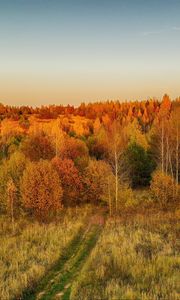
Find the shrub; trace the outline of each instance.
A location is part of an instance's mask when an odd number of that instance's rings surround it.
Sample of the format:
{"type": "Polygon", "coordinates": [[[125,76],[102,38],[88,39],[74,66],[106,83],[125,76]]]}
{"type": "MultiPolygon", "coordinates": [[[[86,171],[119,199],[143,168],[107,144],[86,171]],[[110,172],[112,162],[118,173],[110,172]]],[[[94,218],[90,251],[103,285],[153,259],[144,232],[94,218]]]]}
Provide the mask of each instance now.
{"type": "Polygon", "coordinates": [[[177,197],[176,192],[177,187],[174,180],[171,176],[166,174],[159,170],[158,170],[154,172],[152,178],[151,185],[150,187],[154,198],[156,202],[160,204],[161,207],[166,208],[170,206],[175,202],[177,197]]]}

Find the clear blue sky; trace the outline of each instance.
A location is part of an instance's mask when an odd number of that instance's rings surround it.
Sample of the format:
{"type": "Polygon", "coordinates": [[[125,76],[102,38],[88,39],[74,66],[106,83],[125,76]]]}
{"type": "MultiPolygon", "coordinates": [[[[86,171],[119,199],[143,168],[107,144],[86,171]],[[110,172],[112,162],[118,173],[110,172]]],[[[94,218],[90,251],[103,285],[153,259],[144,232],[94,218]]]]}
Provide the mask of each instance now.
{"type": "Polygon", "coordinates": [[[76,105],[83,101],[91,101],[111,99],[127,100],[134,99],[141,99],[154,96],[160,98],[164,93],[168,93],[173,97],[180,96],[180,0],[108,0],[0,0],[0,102],[11,104],[24,104],[37,105],[53,103],[68,103],[76,105]]]}

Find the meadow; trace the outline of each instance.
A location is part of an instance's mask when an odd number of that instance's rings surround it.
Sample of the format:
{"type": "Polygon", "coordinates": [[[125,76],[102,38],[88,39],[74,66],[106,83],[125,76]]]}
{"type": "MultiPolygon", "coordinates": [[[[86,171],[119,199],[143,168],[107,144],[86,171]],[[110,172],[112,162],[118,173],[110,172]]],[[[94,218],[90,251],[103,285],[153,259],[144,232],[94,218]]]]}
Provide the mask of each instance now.
{"type": "Polygon", "coordinates": [[[180,298],[179,282],[180,258],[178,234],[179,225],[178,222],[180,215],[178,211],[175,213],[157,213],[153,213],[149,212],[145,215],[139,214],[124,216],[124,218],[108,219],[106,225],[100,238],[83,268],[77,280],[72,286],[70,300],[76,300],[107,299],[107,300],[122,299],[131,300],[135,299],[148,300],[155,300],[159,299],[176,300],[180,298]]]}
{"type": "Polygon", "coordinates": [[[25,290],[31,290],[43,276],[47,271],[58,259],[62,254],[63,250],[67,247],[78,234],[84,225],[90,210],[87,207],[82,209],[67,209],[65,215],[60,217],[60,219],[48,224],[43,224],[25,219],[20,219],[15,226],[15,231],[12,231],[12,227],[8,220],[2,217],[0,221],[0,270],[0,299],[6,300],[11,299],[19,299],[24,291],[25,290]]]}

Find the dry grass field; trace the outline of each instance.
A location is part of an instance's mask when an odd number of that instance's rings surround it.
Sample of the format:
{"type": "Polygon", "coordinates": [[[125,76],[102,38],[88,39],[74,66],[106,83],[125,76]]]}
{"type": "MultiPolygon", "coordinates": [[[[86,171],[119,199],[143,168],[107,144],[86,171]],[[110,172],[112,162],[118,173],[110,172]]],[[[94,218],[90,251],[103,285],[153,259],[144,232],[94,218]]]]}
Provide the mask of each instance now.
{"type": "Polygon", "coordinates": [[[0,299],[6,300],[20,297],[23,291],[26,290],[31,289],[57,260],[61,256],[62,252],[78,234],[84,225],[89,212],[89,208],[82,209],[70,209],[66,211],[66,215],[56,222],[48,224],[40,224],[36,222],[32,222],[25,220],[19,220],[16,225],[15,232],[12,232],[11,225],[7,219],[1,218],[0,223],[0,246],[0,299]]]}
{"type": "Polygon", "coordinates": [[[143,216],[143,215],[130,216],[123,219],[111,219],[107,221],[105,228],[97,244],[82,270],[77,280],[72,287],[70,300],[112,299],[111,300],[117,299],[134,300],[132,299],[151,300],[164,299],[171,300],[180,299],[179,281],[180,269],[179,242],[178,237],[179,223],[178,225],[179,216],[179,212],[174,213],[156,213],[143,216]]]}

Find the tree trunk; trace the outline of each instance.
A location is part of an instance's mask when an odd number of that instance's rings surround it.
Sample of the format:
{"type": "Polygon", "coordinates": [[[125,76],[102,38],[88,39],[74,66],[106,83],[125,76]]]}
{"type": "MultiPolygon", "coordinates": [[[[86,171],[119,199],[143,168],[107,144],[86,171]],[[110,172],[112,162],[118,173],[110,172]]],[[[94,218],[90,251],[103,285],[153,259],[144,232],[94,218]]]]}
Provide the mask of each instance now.
{"type": "Polygon", "coordinates": [[[168,136],[166,136],[166,160],[165,171],[167,176],[168,172],[168,165],[169,163],[168,164],[169,160],[168,157],[169,159],[169,143],[168,136]]]}
{"type": "Polygon", "coordinates": [[[161,136],[161,167],[163,173],[164,171],[164,121],[162,121],[162,125],[161,136]]]}
{"type": "Polygon", "coordinates": [[[179,177],[178,179],[179,175],[179,135],[178,137],[179,133],[178,126],[177,124],[177,128],[176,143],[176,184],[178,185],[179,181],[179,177]]]}
{"type": "Polygon", "coordinates": [[[9,196],[11,197],[10,201],[10,204],[11,208],[10,206],[11,212],[11,218],[13,233],[15,229],[14,220],[14,202],[13,204],[14,200],[14,195],[13,194],[9,196]]]}
{"type": "Polygon", "coordinates": [[[118,206],[118,162],[117,155],[117,151],[115,148],[115,209],[117,214],[118,206]]]}
{"type": "Polygon", "coordinates": [[[109,212],[110,218],[112,215],[112,203],[111,199],[110,186],[110,181],[108,176],[108,190],[109,204],[109,212]]]}

